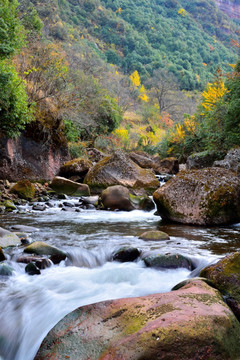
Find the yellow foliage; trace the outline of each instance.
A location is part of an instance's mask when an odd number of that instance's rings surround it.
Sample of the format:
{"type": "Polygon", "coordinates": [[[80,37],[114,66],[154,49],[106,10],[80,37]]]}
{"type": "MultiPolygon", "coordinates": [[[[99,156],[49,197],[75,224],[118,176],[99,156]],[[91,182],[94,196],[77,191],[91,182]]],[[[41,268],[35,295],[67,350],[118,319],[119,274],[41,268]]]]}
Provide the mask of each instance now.
{"type": "Polygon", "coordinates": [[[186,10],[182,8],[180,10],[179,8],[178,14],[182,15],[184,18],[186,15],[186,10]]]}
{"type": "Polygon", "coordinates": [[[121,128],[117,129],[115,129],[113,133],[114,134],[118,136],[120,138],[128,140],[128,133],[129,133],[127,129],[121,128]]]}
{"type": "Polygon", "coordinates": [[[149,99],[146,93],[146,91],[144,86],[143,84],[139,90],[140,93],[138,97],[143,101],[146,102],[150,101],[149,100],[149,99]]]}
{"type": "Polygon", "coordinates": [[[221,81],[215,81],[213,84],[209,83],[206,90],[202,93],[202,94],[204,101],[202,102],[202,106],[208,111],[212,110],[216,107],[216,103],[221,99],[226,92],[226,88],[223,80],[219,80],[221,81]]]}
{"type": "Polygon", "coordinates": [[[139,87],[141,83],[140,81],[140,77],[138,72],[136,69],[129,77],[129,78],[132,82],[134,86],[139,87]]]}
{"type": "Polygon", "coordinates": [[[122,13],[122,8],[120,7],[115,11],[116,15],[117,13],[120,14],[122,13]]]}

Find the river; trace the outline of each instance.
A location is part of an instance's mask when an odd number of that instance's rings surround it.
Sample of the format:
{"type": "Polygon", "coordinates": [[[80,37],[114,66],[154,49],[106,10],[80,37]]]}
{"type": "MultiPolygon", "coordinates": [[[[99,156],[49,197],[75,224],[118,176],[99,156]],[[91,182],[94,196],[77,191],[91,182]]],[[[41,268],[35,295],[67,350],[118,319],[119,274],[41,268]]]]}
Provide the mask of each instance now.
{"type": "MultiPolygon", "coordinates": [[[[225,255],[240,248],[240,223],[232,226],[206,228],[177,225],[167,225],[162,223],[160,218],[152,212],[135,211],[129,212],[111,212],[99,210],[81,210],[80,212],[64,211],[59,207],[60,201],[52,201],[53,207],[42,212],[34,211],[28,206],[20,207],[21,213],[13,213],[1,215],[0,226],[8,229],[17,224],[33,226],[40,229],[30,235],[32,241],[44,241],[66,251],[69,255],[67,260],[42,271],[41,275],[30,276],[25,273],[25,265],[15,262],[18,255],[22,253],[22,247],[5,249],[8,258],[7,262],[15,269],[12,277],[0,279],[0,360],[32,360],[45,336],[52,327],[69,312],[80,306],[109,299],[138,296],[161,292],[170,291],[173,286],[183,279],[197,274],[199,269],[225,255]],[[196,268],[191,274],[187,269],[167,270],[163,271],[146,268],[142,260],[131,263],[120,263],[111,261],[112,253],[121,247],[127,245],[134,246],[141,250],[143,255],[153,252],[164,254],[169,253],[178,253],[191,258],[196,268]],[[170,240],[164,241],[145,241],[138,238],[145,230],[157,229],[167,232],[170,236],[170,240]]],[[[73,198],[67,201],[77,202],[73,198]]]]}

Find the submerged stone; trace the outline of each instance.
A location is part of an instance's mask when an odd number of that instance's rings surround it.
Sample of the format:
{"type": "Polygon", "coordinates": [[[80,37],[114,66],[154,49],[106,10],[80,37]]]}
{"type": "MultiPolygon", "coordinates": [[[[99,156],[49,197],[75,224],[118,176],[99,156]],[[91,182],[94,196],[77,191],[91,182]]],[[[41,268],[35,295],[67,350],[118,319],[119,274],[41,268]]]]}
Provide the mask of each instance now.
{"type": "Polygon", "coordinates": [[[0,276],[12,276],[14,269],[12,267],[5,263],[1,263],[0,266],[0,276]]]}
{"type": "Polygon", "coordinates": [[[59,263],[60,261],[65,260],[66,256],[66,253],[61,250],[60,250],[53,246],[47,244],[43,242],[37,241],[29,245],[24,249],[24,252],[27,253],[41,255],[47,255],[51,256],[50,258],[53,262],[55,264],[59,263]]]}
{"type": "Polygon", "coordinates": [[[155,230],[152,230],[145,232],[139,236],[139,239],[148,240],[169,240],[170,238],[168,234],[164,232],[155,230]]]}
{"type": "Polygon", "coordinates": [[[135,260],[139,257],[141,253],[137,248],[129,247],[122,247],[113,254],[113,260],[121,262],[131,262],[135,260]]]}
{"type": "Polygon", "coordinates": [[[179,254],[170,254],[168,255],[154,255],[148,256],[144,258],[143,259],[147,267],[149,267],[161,269],[170,269],[185,268],[192,271],[193,267],[191,261],[191,260],[179,254]]]}

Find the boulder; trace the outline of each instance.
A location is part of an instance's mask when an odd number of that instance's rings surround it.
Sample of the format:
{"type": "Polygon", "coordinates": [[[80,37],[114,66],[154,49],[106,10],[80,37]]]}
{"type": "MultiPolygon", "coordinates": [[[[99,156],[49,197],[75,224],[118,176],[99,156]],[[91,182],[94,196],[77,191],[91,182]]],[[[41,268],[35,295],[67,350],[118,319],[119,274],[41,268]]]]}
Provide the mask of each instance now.
{"type": "Polygon", "coordinates": [[[151,230],[146,232],[145,232],[139,236],[139,239],[148,240],[157,240],[155,241],[162,240],[169,240],[170,238],[168,234],[164,232],[155,230],[151,230]]]}
{"type": "Polygon", "coordinates": [[[123,247],[119,249],[113,254],[113,259],[114,261],[125,262],[131,262],[135,260],[139,257],[141,253],[137,248],[129,247],[123,247]]]}
{"type": "Polygon", "coordinates": [[[188,157],[186,163],[186,167],[188,170],[195,169],[200,169],[213,166],[214,161],[218,160],[223,159],[223,158],[225,154],[223,151],[204,151],[202,152],[193,154],[188,157]]]}
{"type": "Polygon", "coordinates": [[[0,245],[3,249],[4,248],[11,246],[16,246],[20,244],[21,244],[20,238],[15,234],[7,230],[0,227],[0,245]]]}
{"type": "Polygon", "coordinates": [[[29,274],[30,275],[40,275],[41,273],[39,268],[37,267],[35,263],[31,262],[27,264],[25,268],[25,272],[29,274]]]}
{"type": "Polygon", "coordinates": [[[231,254],[224,258],[218,261],[216,264],[208,266],[201,271],[200,276],[204,277],[210,280],[217,289],[224,295],[229,306],[230,306],[237,317],[240,321],[240,251],[235,253],[231,254]]]}
{"type": "Polygon", "coordinates": [[[32,183],[28,180],[21,180],[11,187],[10,192],[18,195],[20,199],[21,198],[24,199],[29,200],[33,199],[35,195],[35,188],[32,183]]]}
{"type": "Polygon", "coordinates": [[[100,198],[104,209],[116,210],[115,209],[126,211],[130,211],[135,209],[139,209],[149,211],[151,211],[155,206],[152,200],[146,196],[137,196],[130,194],[129,189],[123,186],[119,185],[109,187],[103,191],[100,198]]]}
{"type": "Polygon", "coordinates": [[[142,168],[149,169],[153,169],[155,164],[152,158],[148,156],[149,155],[142,152],[141,153],[137,152],[131,152],[129,155],[130,159],[136,163],[136,164],[142,168]]]}
{"type": "Polygon", "coordinates": [[[218,167],[224,168],[230,170],[231,170],[239,174],[240,172],[240,148],[234,148],[236,149],[231,149],[227,154],[223,160],[217,161],[214,162],[213,166],[218,167]]]}
{"type": "Polygon", "coordinates": [[[77,176],[81,179],[83,180],[88,171],[93,165],[91,161],[87,159],[83,158],[77,158],[67,162],[60,168],[59,175],[61,177],[69,178],[77,176]]]}
{"type": "Polygon", "coordinates": [[[69,359],[94,360],[155,360],[159,359],[170,360],[194,360],[198,359],[225,360],[240,358],[240,324],[228,307],[223,301],[218,291],[210,287],[205,283],[199,280],[195,280],[176,291],[162,294],[157,294],[141,297],[107,301],[81,307],[73,311],[60,321],[46,336],[34,360],[56,359],[61,360],[69,359]]]}
{"type": "Polygon", "coordinates": [[[157,174],[177,174],[179,171],[179,163],[177,159],[173,157],[162,159],[159,157],[157,156],[153,158],[154,160],[154,169],[157,174]]]}
{"type": "Polygon", "coordinates": [[[106,156],[108,155],[95,148],[88,148],[87,151],[88,156],[90,160],[91,161],[95,163],[99,162],[101,160],[106,156]]]}
{"type": "Polygon", "coordinates": [[[99,193],[103,190],[110,186],[117,185],[121,185],[126,187],[130,189],[132,193],[137,195],[144,194],[151,194],[155,189],[159,187],[159,182],[151,170],[141,168],[135,163],[123,152],[120,150],[115,152],[112,156],[108,156],[103,159],[90,169],[86,177],[85,178],[84,183],[88,184],[95,193],[99,193]]]}
{"type": "Polygon", "coordinates": [[[17,210],[17,208],[12,201],[8,200],[4,201],[3,205],[5,206],[6,210],[10,211],[17,210]]]}
{"type": "Polygon", "coordinates": [[[5,263],[1,263],[0,266],[0,276],[12,276],[13,274],[14,269],[12,267],[5,263]]]}
{"type": "Polygon", "coordinates": [[[53,246],[47,244],[43,242],[37,241],[29,245],[24,249],[24,252],[27,253],[39,255],[49,255],[54,264],[56,264],[63,260],[65,260],[66,256],[66,253],[61,250],[60,250],[53,246]]]}
{"type": "Polygon", "coordinates": [[[240,218],[240,179],[232,172],[228,170],[217,168],[205,168],[207,169],[182,171],[170,180],[163,186],[153,193],[153,197],[157,207],[159,215],[164,219],[185,224],[210,225],[214,225],[229,224],[239,222],[240,218]]]}
{"type": "Polygon", "coordinates": [[[3,251],[1,247],[0,248],[0,262],[1,262],[5,260],[6,260],[6,258],[3,251]]]}
{"type": "Polygon", "coordinates": [[[21,256],[17,258],[16,262],[21,263],[27,264],[32,263],[34,263],[37,267],[39,269],[45,269],[51,266],[52,264],[52,263],[47,257],[33,256],[21,256]]]}
{"type": "Polygon", "coordinates": [[[65,178],[57,176],[52,181],[50,185],[51,188],[56,192],[60,194],[65,194],[70,196],[74,196],[78,197],[83,196],[88,196],[90,195],[90,191],[88,185],[84,184],[77,183],[65,178]]]}
{"type": "Polygon", "coordinates": [[[149,267],[159,269],[170,269],[185,268],[189,270],[193,270],[193,268],[191,260],[179,254],[172,254],[164,255],[158,254],[160,255],[153,255],[155,254],[143,258],[143,259],[146,266],[149,267]]]}

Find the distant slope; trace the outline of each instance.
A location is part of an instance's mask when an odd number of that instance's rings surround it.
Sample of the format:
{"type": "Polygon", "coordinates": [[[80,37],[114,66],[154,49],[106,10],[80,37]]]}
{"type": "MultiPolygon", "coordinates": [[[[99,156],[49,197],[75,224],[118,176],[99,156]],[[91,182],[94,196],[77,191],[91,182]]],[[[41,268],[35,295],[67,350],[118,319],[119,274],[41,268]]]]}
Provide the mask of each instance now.
{"type": "Polygon", "coordinates": [[[238,0],[215,0],[216,3],[219,9],[230,17],[230,18],[240,20],[240,1],[238,0]]]}
{"type": "Polygon", "coordinates": [[[119,66],[126,75],[136,70],[140,73],[142,80],[152,75],[154,69],[165,68],[176,75],[180,82],[182,88],[187,90],[202,89],[206,82],[210,80],[218,65],[222,67],[225,72],[230,70],[229,64],[235,63],[237,58],[236,49],[231,48],[231,38],[236,38],[237,24],[233,24],[229,18],[219,10],[213,0],[110,0],[42,0],[38,1],[32,0],[38,12],[45,24],[45,34],[58,41],[83,43],[93,49],[97,55],[108,62],[119,66]]]}

